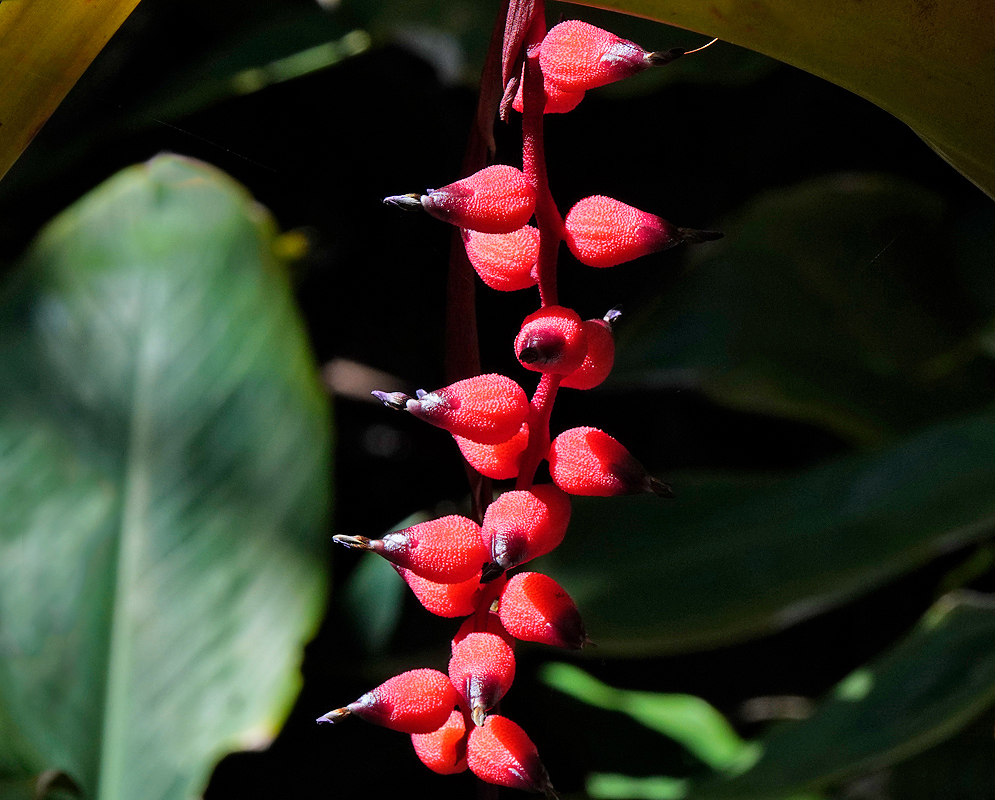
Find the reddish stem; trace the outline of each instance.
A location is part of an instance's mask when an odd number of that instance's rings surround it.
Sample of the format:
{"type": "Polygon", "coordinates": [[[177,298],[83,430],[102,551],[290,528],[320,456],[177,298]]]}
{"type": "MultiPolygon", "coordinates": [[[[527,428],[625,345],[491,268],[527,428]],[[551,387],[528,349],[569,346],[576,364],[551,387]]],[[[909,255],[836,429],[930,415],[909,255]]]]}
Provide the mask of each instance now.
{"type": "Polygon", "coordinates": [[[564,223],[550,192],[546,169],[543,128],[545,97],[544,83],[539,61],[539,50],[546,31],[543,0],[536,0],[534,8],[534,15],[526,46],[523,92],[523,171],[536,188],[537,196],[535,214],[540,237],[539,257],[537,275],[542,306],[557,304],[556,268],[559,246],[564,237],[564,223]]]}
{"type": "Polygon", "coordinates": [[[546,373],[542,377],[530,404],[528,419],[529,433],[529,440],[520,462],[519,473],[516,485],[517,490],[527,489],[532,485],[537,468],[548,452],[550,444],[549,421],[556,395],[562,376],[546,373]]]}

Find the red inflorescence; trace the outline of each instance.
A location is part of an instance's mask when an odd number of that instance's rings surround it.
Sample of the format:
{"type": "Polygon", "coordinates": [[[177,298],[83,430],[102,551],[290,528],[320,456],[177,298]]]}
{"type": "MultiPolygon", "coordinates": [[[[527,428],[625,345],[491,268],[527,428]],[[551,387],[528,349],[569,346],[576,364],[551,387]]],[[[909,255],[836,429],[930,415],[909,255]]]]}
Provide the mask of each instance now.
{"type": "Polygon", "coordinates": [[[525,318],[515,342],[515,353],[523,367],[535,371],[563,375],[573,372],[583,363],[587,350],[587,343],[582,321],[577,313],[571,309],[556,305],[547,305],[525,318]]]}
{"type": "Polygon", "coordinates": [[[493,563],[506,571],[555,549],[563,540],[570,520],[571,508],[569,496],[553,484],[533,485],[530,489],[504,492],[487,509],[482,527],[482,534],[493,563]]]}
{"type": "Polygon", "coordinates": [[[669,488],[649,475],[643,465],[633,457],[625,447],[612,437],[598,429],[590,427],[577,427],[563,432],[553,441],[548,453],[550,472],[556,485],[569,494],[593,496],[612,496],[650,492],[663,496],[671,496],[669,488]]]}
{"type": "Polygon", "coordinates": [[[583,363],[573,372],[563,377],[560,383],[561,387],[580,389],[591,389],[601,384],[609,375],[613,367],[615,350],[614,339],[610,324],[601,318],[583,321],[583,327],[587,341],[587,351],[583,363]]]}
{"type": "Polygon", "coordinates": [[[680,229],[665,220],[606,196],[591,196],[577,202],[568,213],[565,222],[567,244],[572,254],[582,263],[588,266],[601,268],[614,266],[674,246],[682,240],[680,229]]]}
{"type": "Polygon", "coordinates": [[[406,409],[415,416],[454,434],[479,443],[493,445],[505,442],[518,434],[528,414],[529,400],[519,385],[509,378],[498,374],[486,374],[459,381],[444,388],[406,401],[406,409]]]}
{"type": "Polygon", "coordinates": [[[428,733],[411,735],[412,744],[419,759],[434,772],[445,775],[462,773],[468,767],[466,758],[467,740],[466,722],[463,713],[459,710],[454,710],[441,728],[428,733]]]}
{"type": "Polygon", "coordinates": [[[520,726],[503,716],[491,715],[486,718],[484,725],[471,730],[467,747],[467,758],[470,770],[478,777],[487,782],[521,790],[550,794],[552,790],[547,772],[540,759],[535,746],[520,726]]]}
{"type": "MultiPolygon", "coordinates": [[[[475,632],[485,632],[494,634],[502,638],[510,647],[514,648],[516,642],[515,637],[511,636],[504,627],[497,614],[488,611],[481,622],[477,616],[469,618],[461,625],[452,641],[453,648],[469,634],[475,632]]],[[[507,578],[503,575],[498,578],[502,585],[507,582],[507,578]]]]}
{"type": "Polygon", "coordinates": [[[466,461],[476,470],[486,476],[496,480],[505,480],[517,477],[519,470],[519,458],[528,444],[528,426],[526,422],[511,439],[496,445],[486,445],[458,436],[454,437],[466,461]]]}
{"type": "Polygon", "coordinates": [[[544,77],[567,92],[580,92],[605,85],[634,75],[653,65],[648,52],[635,43],[621,38],[607,31],[577,20],[567,20],[549,30],[541,45],[540,64],[544,77]]]}
{"type": "Polygon", "coordinates": [[[468,709],[475,724],[481,726],[486,712],[498,703],[511,686],[515,673],[515,659],[513,650],[501,636],[485,632],[470,632],[459,642],[453,645],[448,671],[451,683],[466,703],[464,708],[468,709]]]}
{"type": "Polygon", "coordinates": [[[575,604],[563,588],[553,579],[540,573],[526,572],[511,577],[501,594],[498,612],[501,621],[508,633],[517,639],[542,643],[570,649],[580,649],[588,641],[585,627],[575,604]]]}
{"type": "Polygon", "coordinates": [[[537,228],[527,225],[509,233],[491,234],[462,229],[462,238],[469,261],[483,282],[491,288],[501,291],[515,291],[536,285],[534,271],[537,265],[539,249],[539,232],[537,228]]]}
{"type": "Polygon", "coordinates": [[[431,190],[421,198],[421,205],[432,216],[463,228],[490,234],[509,233],[525,226],[534,213],[535,203],[535,188],[520,170],[506,165],[494,165],[479,171],[468,177],[435,190],[431,190]]]}
{"type": "Polygon", "coordinates": [[[336,722],[350,715],[357,716],[365,721],[405,733],[423,734],[435,731],[445,723],[460,700],[459,696],[446,675],[434,669],[416,669],[395,676],[343,708],[337,709],[319,718],[317,722],[336,722]]]}

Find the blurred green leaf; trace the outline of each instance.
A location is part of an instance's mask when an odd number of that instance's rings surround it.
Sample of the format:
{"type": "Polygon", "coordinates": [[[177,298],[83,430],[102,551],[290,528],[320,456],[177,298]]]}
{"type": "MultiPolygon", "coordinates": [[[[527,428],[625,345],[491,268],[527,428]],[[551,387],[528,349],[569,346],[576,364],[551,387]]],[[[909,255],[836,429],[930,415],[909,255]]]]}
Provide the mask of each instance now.
{"type": "Polygon", "coordinates": [[[608,686],[576,667],[567,663],[546,664],[540,674],[541,680],[548,685],[589,705],[626,714],[650,729],[663,734],[679,742],[704,763],[718,771],[746,768],[755,760],[757,754],[754,746],[742,740],[721,713],[700,697],[686,694],[668,694],[623,690],[608,686]]]}
{"type": "Polygon", "coordinates": [[[215,761],[230,749],[263,746],[274,736],[298,690],[301,647],[316,627],[326,591],[323,565],[329,478],[329,413],[283,267],[272,254],[273,220],[239,185],[209,166],[176,157],[161,157],[118,174],[47,226],[0,296],[0,710],[0,730],[18,735],[0,739],[0,775],[11,762],[36,773],[49,768],[67,772],[91,798],[186,799],[200,792],[215,761]]]}
{"type": "Polygon", "coordinates": [[[562,583],[580,607],[599,657],[699,649],[739,640],[784,627],[877,586],[928,561],[939,554],[989,535],[995,526],[995,411],[934,427],[874,454],[848,457],[773,484],[676,475],[672,480],[678,499],[666,502],[650,496],[615,498],[574,498],[570,534],[559,548],[541,560],[540,568],[562,583]]]}
{"type": "Polygon", "coordinates": [[[581,3],[612,9],[694,30],[756,51],[801,68],[859,94],[902,120],[950,163],[990,195],[995,196],[995,6],[968,0],[933,0],[929,3],[889,0],[872,5],[834,0],[812,4],[803,0],[752,0],[748,3],[724,0],[706,4],[692,0],[602,0],[581,3]]]}
{"type": "Polygon", "coordinates": [[[847,175],[820,179],[761,196],[746,207],[738,220],[727,226],[725,240],[701,249],[705,259],[663,296],[652,312],[624,326],[614,378],[615,382],[650,386],[690,380],[720,403],[817,423],[864,443],[876,443],[957,412],[978,409],[990,399],[993,376],[989,362],[969,364],[980,351],[973,338],[981,318],[973,321],[944,264],[952,240],[941,201],[908,182],[883,176],[847,175]]]}
{"type": "Polygon", "coordinates": [[[626,800],[682,800],[687,797],[687,781],[663,776],[640,778],[617,774],[601,773],[590,776],[585,789],[591,797],[598,798],[626,800]]]}
{"type": "Polygon", "coordinates": [[[719,776],[692,784],[689,798],[773,798],[823,788],[839,781],[910,757],[958,731],[995,701],[995,602],[991,597],[964,593],[947,595],[931,609],[914,631],[888,654],[844,680],[809,719],[776,727],[762,739],[763,755],[752,769],[730,780],[719,776]],[[856,681],[863,689],[859,692],[848,691],[856,681]]]}

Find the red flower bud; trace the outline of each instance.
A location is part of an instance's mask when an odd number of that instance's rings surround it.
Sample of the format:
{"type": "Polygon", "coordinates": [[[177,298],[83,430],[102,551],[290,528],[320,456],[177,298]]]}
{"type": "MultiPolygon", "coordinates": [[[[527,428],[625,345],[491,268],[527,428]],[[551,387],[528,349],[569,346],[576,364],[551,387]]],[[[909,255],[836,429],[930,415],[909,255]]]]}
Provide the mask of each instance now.
{"type": "MultiPolygon", "coordinates": [[[[544,78],[545,104],[543,114],[558,113],[566,113],[573,110],[583,99],[586,94],[582,91],[569,91],[564,89],[559,85],[544,78]]],[[[523,81],[520,81],[517,92],[511,106],[520,113],[524,112],[523,93],[523,81]]]]}
{"type": "Polygon", "coordinates": [[[405,208],[415,208],[419,206],[438,219],[464,228],[487,233],[509,233],[526,225],[534,212],[535,190],[522,171],[508,165],[493,165],[451,184],[430,191],[425,195],[399,195],[385,198],[383,202],[405,208]]]}
{"type": "Polygon", "coordinates": [[[569,496],[553,484],[533,485],[530,490],[516,490],[503,493],[487,508],[482,527],[482,534],[492,562],[504,570],[508,570],[553,550],[562,542],[570,520],[571,508],[569,496]]]}
{"type": "Polygon", "coordinates": [[[371,393],[391,408],[409,411],[415,416],[455,435],[485,444],[499,444],[512,438],[519,432],[528,415],[529,405],[528,399],[521,387],[511,379],[499,374],[485,374],[466,379],[430,393],[419,392],[416,400],[400,392],[392,393],[377,391],[371,393]]]}
{"type": "Polygon", "coordinates": [[[652,55],[636,44],[587,23],[576,20],[569,20],[560,23],[549,30],[541,45],[540,64],[545,79],[569,92],[581,92],[632,76],[654,65],[652,55]]]}
{"type": "Polygon", "coordinates": [[[515,657],[512,649],[500,636],[485,632],[472,632],[452,647],[452,655],[448,669],[451,683],[466,703],[463,707],[470,710],[472,720],[478,726],[482,724],[486,712],[498,703],[512,685],[515,672],[515,657]]]}
{"type": "MultiPolygon", "coordinates": [[[[513,650],[516,642],[515,638],[510,635],[504,627],[496,613],[487,612],[482,631],[500,636],[513,650]]],[[[465,620],[461,625],[452,641],[452,649],[470,634],[477,631],[478,619],[474,616],[465,620]]],[[[507,578],[503,575],[497,580],[507,583],[507,578]]]]}
{"type": "Polygon", "coordinates": [[[332,540],[348,547],[375,552],[397,566],[437,583],[459,583],[469,580],[479,573],[483,564],[488,561],[488,552],[483,542],[479,527],[473,520],[457,515],[451,515],[386,534],[382,539],[371,539],[361,536],[335,535],[332,540]]]}
{"type": "Polygon", "coordinates": [[[426,734],[411,734],[411,741],[418,758],[434,772],[445,775],[461,773],[467,769],[466,751],[467,747],[467,734],[464,714],[459,710],[454,710],[444,725],[437,730],[426,734]]]}
{"type": "Polygon", "coordinates": [[[537,642],[570,649],[580,649],[588,641],[584,625],[576,606],[564,589],[550,577],[539,573],[526,572],[517,574],[509,580],[501,595],[498,613],[502,623],[508,632],[517,639],[537,642]]]}
{"type": "Polygon", "coordinates": [[[463,229],[462,236],[468,259],[483,282],[491,288],[501,291],[514,291],[530,287],[537,283],[533,273],[537,263],[539,250],[539,233],[537,228],[526,225],[511,233],[491,234],[463,229]]]}
{"type": "Polygon", "coordinates": [[[319,718],[317,722],[335,723],[350,715],[356,716],[368,722],[406,733],[430,733],[445,724],[460,698],[446,675],[434,669],[417,669],[395,676],[343,708],[336,709],[319,718]]]}
{"type": "Polygon", "coordinates": [[[550,473],[556,485],[569,494],[595,496],[611,496],[649,492],[665,497],[674,497],[670,487],[650,476],[642,465],[616,440],[599,429],[588,427],[578,427],[562,432],[552,443],[548,455],[550,473]]]}
{"type": "Polygon", "coordinates": [[[580,389],[591,389],[601,384],[610,374],[614,361],[615,348],[611,322],[619,315],[619,311],[613,308],[604,319],[593,319],[582,322],[587,341],[587,350],[584,361],[576,370],[563,378],[560,383],[561,387],[580,389]]]}
{"type": "Polygon", "coordinates": [[[476,600],[482,589],[479,572],[469,579],[458,583],[439,583],[428,580],[407,569],[395,567],[420,602],[430,613],[447,618],[462,617],[472,614],[477,608],[476,600]]]}
{"type": "Polygon", "coordinates": [[[521,364],[527,369],[539,372],[566,375],[578,368],[583,362],[587,349],[586,337],[579,315],[571,309],[556,305],[544,306],[526,318],[515,341],[515,352],[521,364]]]}
{"type": "Polygon", "coordinates": [[[528,425],[524,422],[518,432],[511,439],[496,445],[486,445],[458,436],[453,436],[466,460],[475,470],[486,476],[496,480],[505,480],[517,477],[519,469],[518,464],[519,457],[528,444],[528,425]]]}
{"type": "Polygon", "coordinates": [[[467,758],[470,769],[478,778],[489,783],[527,791],[540,792],[553,797],[553,790],[546,770],[540,760],[535,746],[520,726],[503,716],[491,715],[486,718],[482,726],[471,729],[467,747],[467,758]]]}

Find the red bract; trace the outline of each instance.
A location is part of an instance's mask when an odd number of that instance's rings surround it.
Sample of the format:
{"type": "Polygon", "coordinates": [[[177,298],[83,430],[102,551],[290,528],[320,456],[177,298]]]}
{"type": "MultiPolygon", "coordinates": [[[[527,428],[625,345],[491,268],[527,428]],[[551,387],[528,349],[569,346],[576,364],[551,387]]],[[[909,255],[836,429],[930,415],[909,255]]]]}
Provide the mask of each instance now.
{"type": "Polygon", "coordinates": [[[528,444],[528,424],[523,424],[518,432],[511,439],[496,445],[486,445],[458,436],[454,437],[466,461],[476,470],[486,476],[496,480],[505,480],[517,477],[519,457],[528,444]]]}
{"type": "Polygon", "coordinates": [[[498,612],[501,621],[508,633],[520,640],[532,641],[570,649],[580,649],[588,641],[585,627],[575,604],[563,588],[553,579],[540,573],[524,572],[511,577],[501,595],[498,612]]]}
{"type": "Polygon", "coordinates": [[[562,542],[569,523],[571,507],[568,495],[552,484],[535,485],[527,490],[508,491],[502,494],[488,507],[482,527],[483,538],[493,563],[505,570],[511,569],[532,559],[550,552],[562,542]]]}
{"type": "Polygon", "coordinates": [[[352,714],[368,722],[402,732],[422,734],[433,732],[445,724],[460,698],[446,675],[434,669],[417,669],[395,676],[343,708],[336,709],[319,718],[318,722],[335,723],[352,714]]]}
{"type": "Polygon", "coordinates": [[[470,769],[478,778],[490,783],[527,791],[539,792],[551,795],[553,791],[546,769],[540,760],[535,746],[520,726],[503,716],[492,715],[487,717],[482,726],[471,729],[467,747],[467,758],[470,769]]]}
{"type": "Polygon", "coordinates": [[[463,228],[486,233],[509,233],[525,226],[534,213],[535,201],[535,189],[520,170],[506,165],[494,165],[481,170],[468,177],[438,189],[431,190],[420,199],[422,207],[432,216],[463,228]]]}
{"type": "Polygon", "coordinates": [[[567,245],[575,257],[583,264],[594,267],[609,267],[671,247],[681,241],[679,229],[665,220],[605,196],[592,196],[579,201],[568,213],[565,221],[567,245]]]}
{"type": "Polygon", "coordinates": [[[607,31],[577,20],[570,20],[558,24],[548,31],[542,43],[540,54],[540,63],[544,78],[569,92],[581,92],[632,76],[654,65],[651,55],[637,44],[619,37],[607,31]]]}
{"type": "MultiPolygon", "coordinates": [[[[569,91],[546,79],[544,83],[545,98],[544,113],[567,113],[577,107],[586,94],[582,91],[569,91]]],[[[523,93],[523,83],[521,81],[511,107],[520,113],[524,112],[523,93]]]]}
{"type": "Polygon", "coordinates": [[[579,315],[571,309],[556,305],[547,305],[525,318],[515,342],[515,352],[521,364],[527,369],[539,372],[566,375],[578,368],[583,362],[587,349],[586,335],[579,315]]]}
{"type": "Polygon", "coordinates": [[[497,444],[507,441],[518,433],[528,414],[529,400],[519,385],[509,378],[496,374],[485,374],[466,379],[430,393],[420,392],[416,399],[401,393],[373,392],[385,405],[408,412],[422,420],[462,437],[485,444],[497,444]]]}
{"type": "Polygon", "coordinates": [[[335,535],[333,540],[348,547],[375,552],[397,566],[437,583],[461,583],[477,575],[488,558],[488,551],[484,545],[479,526],[473,520],[457,515],[451,515],[387,534],[379,540],[360,536],[335,535]]]}
{"type": "Polygon", "coordinates": [[[609,375],[613,366],[615,350],[614,339],[610,324],[601,318],[583,321],[583,327],[587,341],[587,349],[584,361],[575,371],[563,377],[560,383],[561,387],[580,389],[591,389],[601,384],[609,375]]]}
{"type": "Polygon", "coordinates": [[[485,713],[500,701],[512,684],[515,672],[515,657],[512,649],[500,636],[485,632],[471,632],[458,643],[454,644],[448,670],[451,683],[466,703],[463,708],[469,709],[474,723],[479,726],[483,723],[485,713]]]}
{"type": "MultiPolygon", "coordinates": [[[[496,635],[502,638],[510,647],[514,648],[516,642],[515,638],[508,633],[501,622],[499,616],[495,613],[488,612],[485,616],[482,631],[496,635]]],[[[471,633],[476,632],[479,622],[478,615],[469,618],[463,622],[452,641],[452,647],[454,648],[471,633]]],[[[503,575],[497,579],[503,583],[507,583],[507,578],[503,575]]]]}
{"type": "Polygon", "coordinates": [[[527,225],[515,231],[503,234],[490,234],[464,229],[461,234],[469,261],[485,284],[498,291],[514,291],[534,286],[537,280],[533,274],[537,263],[539,250],[539,233],[537,228],[527,225]]]}
{"type": "Polygon", "coordinates": [[[625,447],[612,437],[598,429],[590,427],[578,427],[563,432],[553,441],[548,453],[550,473],[556,485],[569,494],[593,496],[612,496],[650,492],[667,497],[673,497],[670,487],[650,476],[641,463],[634,458],[625,447]]]}
{"type": "Polygon", "coordinates": [[[462,617],[472,614],[476,609],[476,601],[481,589],[480,572],[465,581],[457,583],[439,583],[428,580],[407,569],[397,568],[398,572],[424,607],[431,613],[445,618],[462,617]]]}
{"type": "Polygon", "coordinates": [[[467,769],[466,748],[467,733],[464,715],[460,710],[454,710],[444,725],[437,730],[426,734],[411,734],[411,741],[418,758],[434,772],[445,775],[461,773],[467,769]]]}

